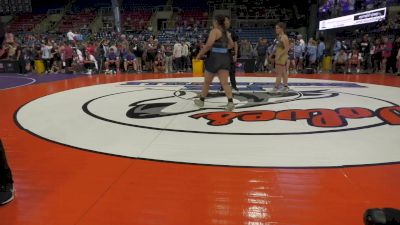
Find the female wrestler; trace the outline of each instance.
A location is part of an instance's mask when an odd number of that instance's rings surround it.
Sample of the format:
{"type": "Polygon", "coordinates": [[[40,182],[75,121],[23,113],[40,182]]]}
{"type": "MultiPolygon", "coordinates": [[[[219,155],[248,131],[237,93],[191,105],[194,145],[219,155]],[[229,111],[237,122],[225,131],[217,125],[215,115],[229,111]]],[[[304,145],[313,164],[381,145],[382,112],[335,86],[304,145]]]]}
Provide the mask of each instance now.
{"type": "Polygon", "coordinates": [[[283,82],[284,88],[280,91],[284,92],[288,92],[289,91],[288,82],[288,74],[286,69],[286,65],[288,60],[289,42],[287,35],[285,33],[285,24],[281,22],[275,26],[276,31],[278,44],[276,45],[275,52],[275,68],[277,75],[275,85],[271,93],[275,93],[279,91],[280,84],[281,84],[283,78],[283,82]]]}
{"type": "Polygon", "coordinates": [[[207,96],[209,91],[209,87],[213,80],[214,76],[218,76],[221,84],[228,99],[228,103],[226,107],[227,111],[233,111],[235,107],[232,97],[232,92],[231,88],[228,83],[229,71],[230,70],[231,56],[229,53],[228,49],[232,48],[234,44],[231,37],[231,34],[227,32],[225,25],[225,17],[221,15],[217,15],[213,22],[213,28],[209,35],[206,45],[202,49],[195,59],[201,59],[204,54],[211,50],[210,56],[206,59],[205,66],[205,77],[201,95],[199,99],[195,99],[194,102],[198,107],[204,107],[204,101],[207,96]]]}

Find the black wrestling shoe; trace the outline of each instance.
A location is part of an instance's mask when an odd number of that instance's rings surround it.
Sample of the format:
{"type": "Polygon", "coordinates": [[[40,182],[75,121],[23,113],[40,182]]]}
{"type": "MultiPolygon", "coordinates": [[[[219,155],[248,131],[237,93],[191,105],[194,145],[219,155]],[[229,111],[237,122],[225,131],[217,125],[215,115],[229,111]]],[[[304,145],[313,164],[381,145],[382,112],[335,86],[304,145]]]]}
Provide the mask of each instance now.
{"type": "Polygon", "coordinates": [[[14,186],[13,184],[9,183],[10,184],[0,185],[0,205],[4,205],[10,202],[14,199],[15,195],[15,191],[14,186]]]}

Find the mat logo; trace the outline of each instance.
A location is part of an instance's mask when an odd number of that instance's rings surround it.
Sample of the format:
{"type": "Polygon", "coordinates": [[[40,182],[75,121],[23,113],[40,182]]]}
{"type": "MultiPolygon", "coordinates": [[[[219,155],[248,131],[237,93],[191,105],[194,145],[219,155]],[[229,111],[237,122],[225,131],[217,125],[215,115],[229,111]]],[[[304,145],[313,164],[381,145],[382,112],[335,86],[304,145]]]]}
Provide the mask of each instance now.
{"type": "Polygon", "coordinates": [[[293,121],[306,120],[309,126],[325,128],[333,128],[346,127],[348,124],[348,119],[361,119],[374,117],[378,117],[385,123],[391,125],[400,125],[400,107],[384,107],[374,111],[369,109],[356,107],[332,109],[312,109],[304,110],[300,109],[279,111],[261,110],[238,112],[216,112],[196,114],[189,117],[196,119],[203,118],[209,121],[207,125],[216,126],[224,126],[233,123],[235,119],[245,122],[263,122],[276,120],[287,121],[293,121]]]}
{"type": "MultiPolygon", "coordinates": [[[[131,109],[126,113],[127,117],[134,119],[146,119],[187,114],[199,111],[222,109],[225,103],[221,103],[221,106],[217,105],[210,106],[209,108],[182,110],[173,109],[172,111],[168,109],[180,104],[182,99],[191,101],[198,95],[192,91],[175,91],[172,95],[160,98],[150,98],[152,99],[138,101],[130,104],[131,109]]],[[[264,90],[264,92],[243,92],[236,94],[233,96],[237,104],[237,110],[285,103],[296,101],[337,97],[340,93],[332,92],[325,90],[317,90],[311,91],[291,92],[280,95],[271,95],[264,90]]],[[[220,92],[211,92],[208,99],[225,98],[225,94],[220,92]]]]}
{"type": "Polygon", "coordinates": [[[145,87],[144,91],[150,96],[157,96],[156,92],[168,87],[167,94],[157,98],[138,99],[136,102],[130,103],[126,115],[131,120],[132,124],[140,124],[141,128],[184,132],[234,134],[271,134],[275,135],[321,133],[370,128],[383,125],[400,125],[400,107],[393,103],[378,98],[337,91],[337,88],[356,89],[367,89],[367,87],[352,83],[322,83],[318,82],[300,83],[293,83],[289,85],[301,91],[293,91],[283,94],[271,94],[267,91],[274,83],[260,82],[243,82],[238,84],[240,92],[233,95],[236,106],[235,112],[227,112],[223,110],[226,100],[225,94],[217,90],[221,89],[219,84],[212,84],[211,89],[206,107],[201,109],[194,107],[192,102],[198,95],[203,83],[185,82],[129,82],[122,85],[131,85],[135,87],[145,87]],[[154,126],[155,121],[172,116],[177,117],[192,129],[187,130],[163,128],[154,126]],[[258,130],[267,130],[271,132],[228,132],[217,129],[233,125],[234,130],[246,124],[258,125],[258,130]],[[280,124],[284,127],[290,123],[305,123],[308,128],[299,127],[286,133],[275,127],[265,127],[269,124],[280,124]],[[356,106],[347,106],[348,97],[361,104],[356,106]],[[318,107],[320,102],[325,104],[329,101],[335,108],[318,107]],[[270,110],[275,107],[282,108],[283,104],[293,108],[282,110],[270,110]],[[367,99],[375,103],[372,109],[370,104],[365,104],[367,99]],[[295,108],[296,102],[300,102],[304,108],[295,108]],[[208,125],[210,129],[204,129],[204,124],[208,125]],[[203,128],[198,130],[199,125],[203,128]],[[183,117],[193,119],[188,120],[183,117]]]}

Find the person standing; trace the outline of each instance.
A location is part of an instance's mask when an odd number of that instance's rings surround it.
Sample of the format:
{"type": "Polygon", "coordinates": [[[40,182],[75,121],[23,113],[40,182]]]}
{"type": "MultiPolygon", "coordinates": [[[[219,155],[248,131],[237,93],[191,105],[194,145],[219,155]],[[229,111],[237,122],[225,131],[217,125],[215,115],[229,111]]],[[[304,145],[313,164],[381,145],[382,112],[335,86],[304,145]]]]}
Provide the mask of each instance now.
{"type": "Polygon", "coordinates": [[[157,44],[153,38],[154,37],[150,37],[150,38],[147,45],[146,46],[147,63],[147,68],[149,71],[153,71],[155,58],[157,54],[157,44]]]}
{"type": "Polygon", "coordinates": [[[138,39],[136,38],[134,38],[133,43],[133,53],[135,54],[137,61],[138,73],[142,72],[142,65],[143,51],[144,51],[142,46],[138,39]]]}
{"type": "Polygon", "coordinates": [[[323,58],[324,60],[326,46],[324,40],[325,40],[324,37],[320,37],[320,42],[318,46],[317,53],[318,65],[318,69],[319,71],[317,72],[322,72],[323,58]]]}
{"type": "Polygon", "coordinates": [[[0,205],[4,205],[10,202],[14,199],[15,195],[15,192],[13,179],[11,170],[8,164],[6,156],[4,147],[2,142],[0,138],[0,205]]]}
{"type": "Polygon", "coordinates": [[[252,59],[253,57],[253,48],[251,42],[247,40],[243,40],[240,47],[241,58],[244,59],[252,59]]]}
{"type": "Polygon", "coordinates": [[[279,90],[282,80],[284,88],[283,86],[282,92],[285,92],[284,93],[289,91],[288,82],[288,74],[286,69],[286,65],[289,57],[288,55],[289,49],[289,41],[288,37],[285,33],[285,24],[281,22],[279,22],[276,26],[275,28],[277,36],[277,42],[278,42],[275,49],[275,70],[277,74],[275,85],[273,89],[272,88],[272,93],[277,93],[279,90]]]}
{"type": "Polygon", "coordinates": [[[172,73],[173,71],[173,49],[171,45],[170,41],[167,41],[165,45],[164,44],[165,58],[165,73],[172,73]]]}
{"type": "Polygon", "coordinates": [[[371,53],[372,69],[372,73],[378,72],[381,71],[381,64],[383,53],[383,46],[380,39],[376,39],[374,44],[371,49],[372,55],[371,53]]]}
{"type": "Polygon", "coordinates": [[[267,52],[267,47],[268,49],[267,42],[266,38],[261,38],[256,48],[257,56],[256,70],[259,72],[263,72],[264,70],[264,65],[267,52]]]}
{"type": "Polygon", "coordinates": [[[210,33],[206,44],[201,50],[196,59],[201,59],[207,52],[211,50],[211,54],[207,59],[205,63],[205,69],[204,82],[201,94],[199,99],[195,99],[194,102],[198,107],[204,107],[205,101],[209,91],[209,87],[211,84],[215,76],[219,76],[218,77],[228,99],[228,102],[226,106],[226,110],[233,111],[235,107],[233,100],[232,90],[228,83],[228,79],[231,61],[231,55],[228,50],[234,46],[233,41],[230,34],[227,31],[225,20],[225,17],[221,15],[217,15],[213,22],[213,28],[210,33]]]}
{"type": "Polygon", "coordinates": [[[41,49],[42,53],[42,60],[44,61],[45,67],[46,72],[44,73],[50,73],[52,65],[51,64],[52,57],[51,52],[51,51],[53,47],[50,41],[48,41],[47,44],[43,44],[41,49]]]}
{"type": "Polygon", "coordinates": [[[363,37],[362,41],[360,43],[360,51],[362,58],[362,68],[366,73],[369,69],[369,65],[371,60],[371,53],[370,55],[371,49],[371,45],[369,39],[368,34],[365,34],[363,37]]]}
{"type": "Polygon", "coordinates": [[[394,42],[392,46],[391,56],[389,57],[388,62],[388,68],[387,66],[386,70],[388,73],[391,68],[393,74],[397,74],[398,71],[397,66],[397,54],[400,48],[400,37],[397,37],[394,42]]]}
{"type": "Polygon", "coordinates": [[[74,34],[72,30],[69,30],[68,34],[67,32],[67,38],[69,42],[70,43],[71,43],[75,42],[76,34],[74,34]]]}
{"type": "Polygon", "coordinates": [[[382,67],[382,71],[386,73],[389,73],[389,58],[391,57],[392,49],[393,45],[392,44],[388,38],[389,37],[383,37],[383,54],[382,67]]]}
{"type": "Polygon", "coordinates": [[[181,42],[182,48],[182,58],[181,56],[182,63],[181,61],[182,67],[182,72],[186,72],[188,70],[189,66],[189,46],[185,43],[187,42],[183,41],[181,42]]]}
{"type": "Polygon", "coordinates": [[[303,39],[302,40],[302,35],[298,35],[297,38],[296,43],[295,41],[294,53],[296,65],[296,71],[295,71],[297,74],[297,71],[302,71],[303,69],[304,58],[305,50],[305,43],[303,39]]]}
{"type": "Polygon", "coordinates": [[[174,64],[176,65],[175,68],[175,69],[178,73],[182,71],[182,57],[183,47],[179,41],[180,40],[177,40],[175,46],[174,44],[173,53],[173,58],[175,62],[174,64]]]}

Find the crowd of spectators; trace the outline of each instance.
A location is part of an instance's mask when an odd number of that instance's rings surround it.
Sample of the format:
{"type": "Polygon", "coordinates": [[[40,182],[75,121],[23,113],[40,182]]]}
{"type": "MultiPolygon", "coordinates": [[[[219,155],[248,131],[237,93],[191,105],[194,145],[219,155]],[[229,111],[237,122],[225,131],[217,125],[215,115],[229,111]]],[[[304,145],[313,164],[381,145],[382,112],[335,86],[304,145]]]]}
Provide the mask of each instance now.
{"type": "Polygon", "coordinates": [[[199,51],[201,41],[192,43],[182,38],[161,43],[151,35],[147,33],[141,34],[130,35],[114,33],[98,34],[94,34],[85,40],[81,41],[76,39],[76,35],[71,30],[64,36],[34,35],[30,34],[26,35],[15,36],[11,33],[7,33],[0,52],[0,60],[5,60],[18,62],[19,72],[25,74],[30,73],[34,73],[37,65],[34,61],[39,61],[43,63],[45,69],[44,73],[83,73],[92,74],[98,72],[104,72],[107,74],[113,74],[123,72],[143,72],[143,71],[163,73],[182,72],[189,71],[191,67],[191,59],[194,51],[199,51]]]}
{"type": "MultiPolygon", "coordinates": [[[[20,73],[28,73],[35,72],[36,60],[42,61],[45,69],[44,73],[84,73],[91,74],[97,72],[113,73],[126,72],[140,72],[145,71],[161,73],[185,72],[191,70],[191,60],[205,43],[206,32],[202,30],[202,35],[188,39],[177,36],[161,42],[148,33],[129,35],[115,33],[95,34],[83,41],[76,40],[75,34],[71,31],[64,36],[33,35],[14,36],[13,34],[7,33],[0,52],[0,59],[18,62],[20,73]]],[[[365,34],[362,39],[337,38],[331,52],[327,48],[323,37],[318,40],[311,38],[306,42],[302,35],[290,36],[289,61],[287,67],[291,73],[303,72],[308,68],[316,72],[322,71],[322,63],[325,56],[332,56],[332,72],[337,73],[398,73],[400,65],[400,37],[390,38],[386,36],[373,38],[365,34]]],[[[239,59],[254,59],[256,71],[264,72],[273,70],[275,41],[269,41],[262,37],[258,43],[252,43],[247,40],[239,40],[239,59]]]]}
{"type": "Polygon", "coordinates": [[[351,14],[364,11],[371,10],[384,7],[396,5],[400,4],[400,0],[364,0],[360,1],[354,0],[325,0],[321,1],[320,0],[319,13],[320,18],[325,18],[337,17],[351,14]]]}
{"type": "Polygon", "coordinates": [[[400,38],[399,36],[392,38],[385,36],[373,38],[370,38],[368,34],[364,34],[361,40],[356,39],[338,38],[335,42],[333,53],[333,72],[345,72],[351,71],[354,67],[358,72],[383,73],[388,73],[399,74],[400,66],[400,38]]]}

